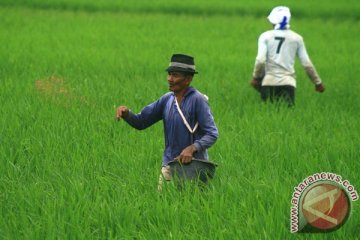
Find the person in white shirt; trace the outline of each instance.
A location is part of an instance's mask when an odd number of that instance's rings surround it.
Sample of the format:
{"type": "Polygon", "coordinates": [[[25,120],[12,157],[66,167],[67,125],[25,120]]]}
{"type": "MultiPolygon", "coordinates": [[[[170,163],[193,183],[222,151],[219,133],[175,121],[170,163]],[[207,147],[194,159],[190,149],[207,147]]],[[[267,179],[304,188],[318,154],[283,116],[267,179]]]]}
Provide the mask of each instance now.
{"type": "Polygon", "coordinates": [[[281,99],[286,100],[289,106],[293,106],[295,101],[295,93],[296,83],[294,65],[296,56],[298,56],[300,62],[310,79],[315,85],[315,90],[321,93],[326,90],[314,66],[311,61],[307,52],[305,46],[302,36],[291,30],[289,25],[291,16],[289,7],[280,6],[274,8],[269,15],[268,19],[273,26],[273,30],[266,31],[260,35],[258,42],[258,51],[253,72],[253,77],[251,84],[256,90],[260,91],[262,100],[266,102],[269,99],[272,103],[281,99]]]}

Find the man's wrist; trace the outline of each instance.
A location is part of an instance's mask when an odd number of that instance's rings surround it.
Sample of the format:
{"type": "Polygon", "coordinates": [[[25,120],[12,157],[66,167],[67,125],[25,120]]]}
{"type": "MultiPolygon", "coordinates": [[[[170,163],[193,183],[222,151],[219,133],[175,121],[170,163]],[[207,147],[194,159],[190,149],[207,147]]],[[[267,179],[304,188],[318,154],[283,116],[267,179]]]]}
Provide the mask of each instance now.
{"type": "Polygon", "coordinates": [[[129,119],[132,114],[133,116],[133,114],[129,108],[128,111],[124,112],[123,115],[123,119],[125,120],[129,119]]]}
{"type": "Polygon", "coordinates": [[[191,145],[192,147],[192,149],[193,153],[197,152],[200,148],[200,146],[196,143],[195,143],[191,145]]]}

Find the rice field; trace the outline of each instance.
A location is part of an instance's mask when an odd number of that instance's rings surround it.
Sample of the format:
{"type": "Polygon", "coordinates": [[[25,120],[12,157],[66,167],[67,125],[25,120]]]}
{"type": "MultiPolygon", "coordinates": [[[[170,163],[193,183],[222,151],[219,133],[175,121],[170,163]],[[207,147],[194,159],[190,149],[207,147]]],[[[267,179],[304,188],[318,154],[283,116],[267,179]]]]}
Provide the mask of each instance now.
{"type": "Polygon", "coordinates": [[[259,95],[249,85],[257,49],[257,39],[261,32],[271,28],[265,17],[279,1],[176,1],[157,0],[149,2],[63,0],[47,1],[0,0],[0,116],[0,239],[305,239],[359,239],[360,220],[360,202],[353,202],[351,215],[346,224],[334,232],[323,234],[290,234],[290,201],[295,187],[306,177],[318,172],[334,172],[348,180],[360,192],[359,108],[360,100],[360,85],[356,78],[360,75],[360,44],[356,37],[360,35],[359,15],[360,5],[357,1],[339,2],[318,1],[282,2],[290,7],[293,13],[291,27],[304,37],[308,52],[326,87],[324,94],[318,94],[298,62],[296,67],[297,75],[296,107],[292,109],[261,103],[259,95]],[[190,187],[181,192],[169,184],[160,195],[156,190],[164,144],[162,124],[157,124],[143,131],[134,130],[123,121],[115,122],[115,110],[118,105],[126,105],[136,113],[168,91],[165,70],[173,53],[185,53],[194,56],[198,72],[191,85],[207,95],[220,134],[217,142],[209,151],[210,159],[219,164],[215,177],[206,191],[190,187]]]}

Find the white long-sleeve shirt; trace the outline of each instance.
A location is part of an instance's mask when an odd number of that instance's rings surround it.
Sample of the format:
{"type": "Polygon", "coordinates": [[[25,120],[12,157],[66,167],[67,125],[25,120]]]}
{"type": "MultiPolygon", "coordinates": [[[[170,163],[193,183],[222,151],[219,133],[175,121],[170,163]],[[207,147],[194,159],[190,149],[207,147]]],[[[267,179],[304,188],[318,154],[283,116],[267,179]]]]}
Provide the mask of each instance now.
{"type": "Polygon", "coordinates": [[[273,30],[267,31],[261,34],[258,41],[258,53],[256,58],[253,76],[254,79],[262,79],[262,86],[279,86],[288,85],[296,87],[295,71],[294,69],[295,57],[298,56],[301,63],[309,77],[314,84],[320,84],[321,80],[314,67],[309,57],[304,44],[303,37],[291,30],[288,29],[284,30],[273,30]],[[263,76],[265,71],[265,77],[263,76]]]}

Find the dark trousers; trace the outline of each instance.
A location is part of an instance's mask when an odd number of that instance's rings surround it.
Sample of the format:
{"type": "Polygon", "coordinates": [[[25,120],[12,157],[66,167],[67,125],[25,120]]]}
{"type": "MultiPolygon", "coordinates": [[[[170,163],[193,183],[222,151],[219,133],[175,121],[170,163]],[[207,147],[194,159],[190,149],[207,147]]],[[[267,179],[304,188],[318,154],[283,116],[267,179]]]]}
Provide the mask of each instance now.
{"type": "Polygon", "coordinates": [[[265,102],[269,100],[271,102],[279,102],[283,101],[288,104],[289,108],[295,104],[295,87],[287,85],[283,85],[285,86],[262,86],[260,91],[261,93],[261,99],[265,102]]]}

